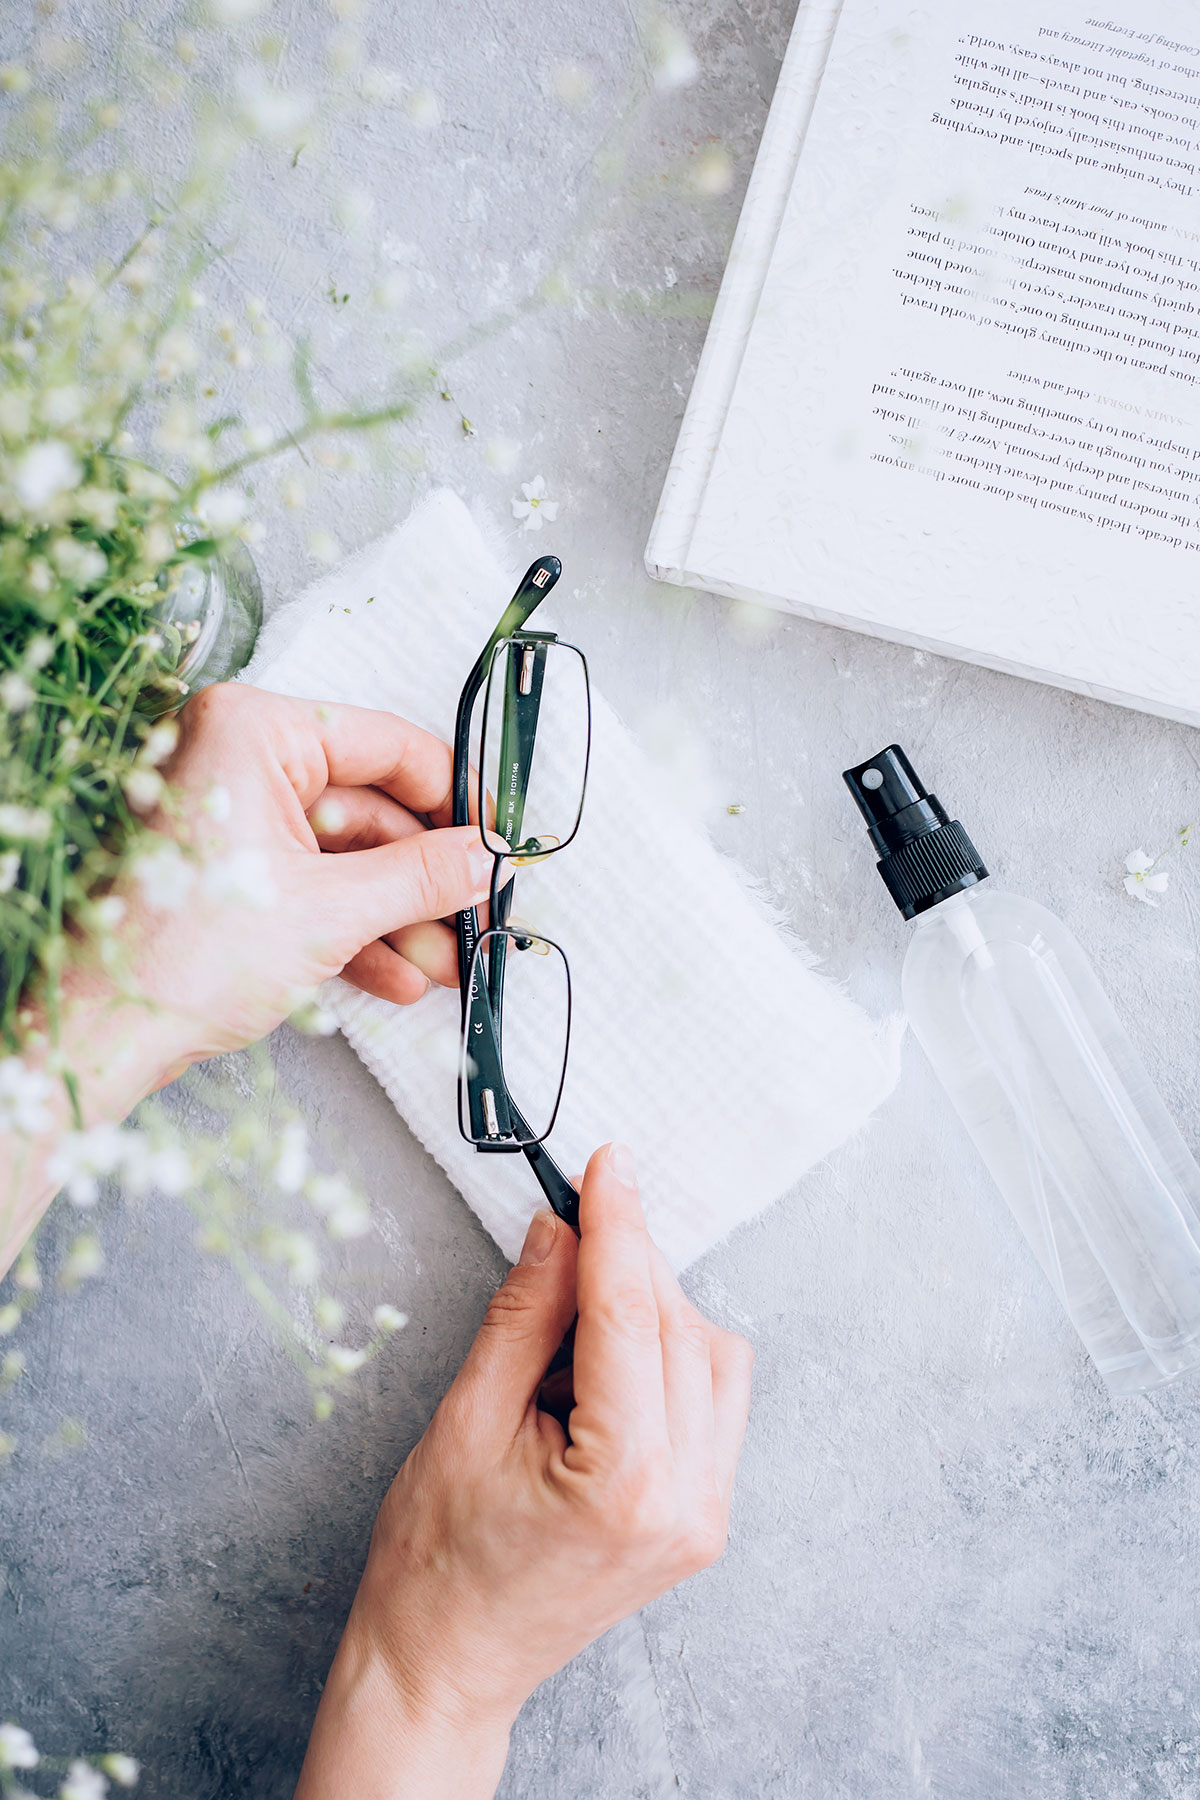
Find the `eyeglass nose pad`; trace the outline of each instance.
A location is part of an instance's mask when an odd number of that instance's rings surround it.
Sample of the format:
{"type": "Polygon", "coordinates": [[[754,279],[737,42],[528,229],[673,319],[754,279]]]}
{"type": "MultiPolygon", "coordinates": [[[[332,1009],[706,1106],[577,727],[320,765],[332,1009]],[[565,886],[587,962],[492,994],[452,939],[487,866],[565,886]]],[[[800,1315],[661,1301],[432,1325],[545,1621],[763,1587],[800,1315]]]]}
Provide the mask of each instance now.
{"type": "Polygon", "coordinates": [[[542,835],[528,839],[514,850],[509,851],[507,860],[517,866],[531,866],[561,847],[563,840],[551,835],[542,835]]]}

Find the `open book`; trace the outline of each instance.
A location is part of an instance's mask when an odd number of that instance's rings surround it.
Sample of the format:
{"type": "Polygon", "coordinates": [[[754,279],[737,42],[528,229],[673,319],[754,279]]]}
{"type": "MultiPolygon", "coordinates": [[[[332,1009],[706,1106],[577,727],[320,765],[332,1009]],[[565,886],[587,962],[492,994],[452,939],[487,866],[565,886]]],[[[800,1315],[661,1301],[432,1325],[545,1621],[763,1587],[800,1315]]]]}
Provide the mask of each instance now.
{"type": "Polygon", "coordinates": [[[1191,0],[1121,0],[1102,12],[1074,0],[841,0],[803,0],[646,557],[652,574],[977,662],[1200,725],[1200,8],[1191,0]]]}

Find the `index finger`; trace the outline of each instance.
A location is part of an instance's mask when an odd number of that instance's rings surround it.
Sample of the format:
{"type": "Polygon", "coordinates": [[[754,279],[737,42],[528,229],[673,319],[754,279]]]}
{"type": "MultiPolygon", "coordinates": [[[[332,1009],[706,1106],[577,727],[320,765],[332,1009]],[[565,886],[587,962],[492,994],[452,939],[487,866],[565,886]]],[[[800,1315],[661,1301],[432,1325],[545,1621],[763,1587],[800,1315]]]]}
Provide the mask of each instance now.
{"type": "Polygon", "coordinates": [[[429,816],[434,825],[450,824],[454,756],[450,744],[393,713],[337,703],[258,694],[256,699],[269,700],[280,727],[279,748],[289,775],[306,810],[327,787],[376,787],[413,812],[429,816]]]}
{"type": "Polygon", "coordinates": [[[577,1273],[577,1322],[574,1359],[575,1407],[570,1419],[571,1443],[564,1455],[567,1462],[588,1460],[593,1448],[623,1457],[668,1442],[659,1310],[651,1271],[650,1240],[644,1223],[630,1151],[622,1145],[609,1145],[592,1155],[581,1187],[577,1273]]]}

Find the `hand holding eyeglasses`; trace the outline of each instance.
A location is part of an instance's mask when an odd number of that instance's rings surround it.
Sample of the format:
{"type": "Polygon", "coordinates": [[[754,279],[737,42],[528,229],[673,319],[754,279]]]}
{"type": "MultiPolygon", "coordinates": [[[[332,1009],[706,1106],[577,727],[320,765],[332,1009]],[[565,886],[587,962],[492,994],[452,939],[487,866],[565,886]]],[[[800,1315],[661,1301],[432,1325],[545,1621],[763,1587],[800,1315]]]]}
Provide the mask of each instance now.
{"type": "Polygon", "coordinates": [[[692,1307],[646,1231],[629,1152],[612,1145],[592,1156],[580,1191],[580,1240],[549,1212],[535,1216],[520,1262],[494,1298],[468,1358],[383,1502],[357,1598],[323,1696],[296,1800],[325,1800],[352,1793],[364,1800],[471,1800],[492,1794],[502,1772],[511,1722],[531,1690],[607,1628],[719,1557],[726,1539],[731,1491],[747,1417],[752,1353],[744,1339],[712,1326],[692,1307]],[[568,1432],[537,1405],[538,1384],[577,1307],[573,1399],[568,1432]]]}

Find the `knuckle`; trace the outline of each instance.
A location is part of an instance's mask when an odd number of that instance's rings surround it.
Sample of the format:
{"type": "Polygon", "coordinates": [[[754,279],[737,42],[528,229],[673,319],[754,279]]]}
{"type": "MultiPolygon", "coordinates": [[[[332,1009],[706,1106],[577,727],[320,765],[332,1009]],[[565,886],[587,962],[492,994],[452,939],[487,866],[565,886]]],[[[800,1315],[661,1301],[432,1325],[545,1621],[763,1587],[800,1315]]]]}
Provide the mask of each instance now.
{"type": "Polygon", "coordinates": [[[723,1331],[720,1334],[722,1341],[722,1346],[732,1362],[748,1376],[752,1371],[755,1361],[755,1351],[753,1345],[743,1336],[735,1332],[723,1331]]]}
{"type": "Polygon", "coordinates": [[[685,1304],[677,1313],[672,1322],[671,1330],[681,1348],[694,1354],[707,1356],[713,1336],[713,1327],[689,1304],[685,1304]]]}
{"type": "Polygon", "coordinates": [[[712,1508],[706,1508],[689,1522],[683,1533],[680,1547],[685,1565],[693,1572],[712,1566],[719,1560],[726,1546],[727,1530],[723,1519],[719,1515],[714,1504],[712,1508]]]}
{"type": "Polygon", "coordinates": [[[413,921],[439,918],[445,910],[442,901],[442,884],[438,858],[431,842],[434,834],[426,832],[408,841],[411,846],[409,857],[409,884],[410,913],[413,921]]]}
{"type": "Polygon", "coordinates": [[[187,702],[186,713],[191,724],[212,727],[226,722],[246,704],[247,692],[233,683],[226,682],[212,684],[194,693],[187,702]]]}
{"type": "Polygon", "coordinates": [[[515,1271],[493,1296],[489,1304],[481,1329],[482,1334],[510,1339],[531,1334],[539,1328],[541,1313],[536,1297],[525,1282],[519,1278],[519,1271],[515,1271]]]}
{"type": "Polygon", "coordinates": [[[620,1473],[598,1496],[598,1510],[607,1523],[607,1529],[623,1547],[637,1550],[671,1543],[678,1531],[677,1501],[670,1482],[656,1463],[645,1461],[620,1473]]]}
{"type": "Polygon", "coordinates": [[[653,1293],[646,1288],[630,1284],[614,1289],[599,1302],[597,1309],[602,1324],[620,1336],[640,1344],[658,1340],[661,1322],[653,1293]]]}

